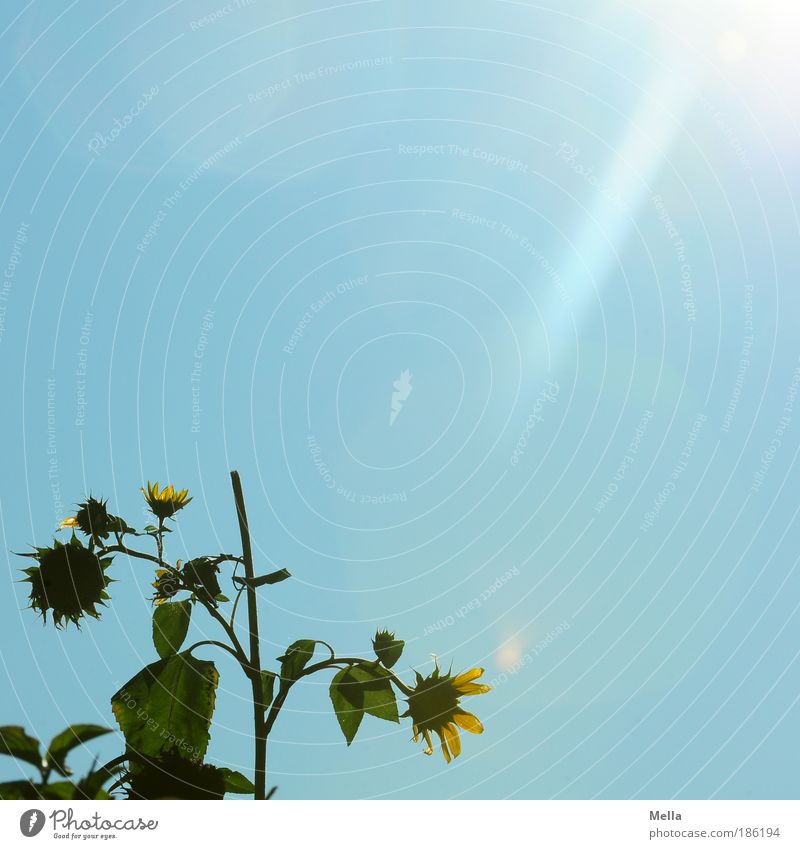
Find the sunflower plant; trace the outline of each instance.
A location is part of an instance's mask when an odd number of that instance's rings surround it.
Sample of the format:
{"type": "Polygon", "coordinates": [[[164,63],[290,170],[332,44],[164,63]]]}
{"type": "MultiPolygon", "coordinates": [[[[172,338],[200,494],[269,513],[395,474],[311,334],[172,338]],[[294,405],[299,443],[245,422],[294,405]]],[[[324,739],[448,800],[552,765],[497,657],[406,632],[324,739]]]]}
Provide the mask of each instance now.
{"type": "Polygon", "coordinates": [[[171,562],[166,555],[166,540],[178,513],[192,501],[186,489],[149,482],[141,491],[155,522],[138,530],[108,510],[107,502],[89,496],[58,529],[71,532],[71,539],[24,554],[36,563],[23,571],[31,608],[59,628],[101,617],[101,608],[112,602],[110,569],[116,556],[128,556],[152,568],[152,637],[157,659],[134,674],[111,698],[111,708],[125,741],[125,751],[78,782],[49,782],[50,776],[69,777],[63,758],[69,750],[111,730],[95,725],[75,725],[58,735],[42,755],[40,743],[18,726],[0,726],[0,754],[11,755],[39,769],[38,779],[0,783],[0,798],[38,798],[221,799],[227,792],[267,800],[275,790],[267,787],[266,756],[268,739],[294,686],[305,677],[333,672],[329,692],[332,708],[348,746],[352,743],[366,715],[394,723],[410,718],[413,742],[423,739],[427,756],[434,753],[432,735],[436,734],[447,764],[461,753],[459,730],[482,734],[483,724],[460,704],[463,698],[486,693],[490,687],[477,681],[485,671],[477,666],[455,676],[438,668],[408,685],[394,670],[406,645],[389,630],[379,630],[373,638],[371,657],[341,656],[323,639],[299,639],[288,645],[272,670],[263,665],[257,595],[292,577],[286,569],[256,575],[243,493],[238,472],[230,473],[241,542],[241,554],[220,553],[171,562]],[[213,765],[206,758],[219,681],[217,665],[194,654],[203,647],[222,650],[235,659],[248,686],[252,702],[253,778],[213,765]],[[203,614],[219,627],[219,639],[204,639],[184,647],[192,618],[203,614]],[[240,610],[247,617],[243,629],[236,628],[240,610]],[[407,702],[402,714],[397,699],[407,702]],[[149,543],[151,551],[142,550],[141,542],[149,543]]]}

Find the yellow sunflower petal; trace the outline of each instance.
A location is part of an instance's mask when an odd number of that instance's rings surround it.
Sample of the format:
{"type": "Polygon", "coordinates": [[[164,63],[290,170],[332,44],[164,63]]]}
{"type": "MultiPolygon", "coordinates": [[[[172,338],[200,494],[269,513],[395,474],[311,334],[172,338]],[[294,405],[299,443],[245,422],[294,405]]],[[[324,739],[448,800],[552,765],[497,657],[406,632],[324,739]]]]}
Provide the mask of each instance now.
{"type": "Polygon", "coordinates": [[[76,516],[64,518],[59,524],[59,528],[62,529],[69,528],[73,528],[78,526],[78,522],[76,516]]]}
{"type": "Polygon", "coordinates": [[[454,758],[459,756],[461,749],[461,743],[458,730],[453,723],[448,723],[443,730],[449,748],[454,758]]]}
{"type": "Polygon", "coordinates": [[[483,675],[485,670],[479,667],[475,667],[456,676],[453,682],[455,687],[459,687],[464,684],[471,682],[483,675]]]}
{"type": "Polygon", "coordinates": [[[433,747],[431,741],[429,732],[426,728],[423,732],[423,736],[426,743],[426,748],[423,750],[425,755],[432,755],[433,751],[433,747]]]}
{"type": "Polygon", "coordinates": [[[451,761],[451,756],[447,746],[446,739],[442,730],[439,733],[441,744],[442,751],[446,761],[449,764],[451,761]]]}
{"type": "Polygon", "coordinates": [[[468,683],[456,688],[457,692],[462,696],[469,696],[487,693],[491,690],[491,686],[484,684],[480,684],[468,683]]]}
{"type": "Polygon", "coordinates": [[[472,714],[465,711],[453,713],[453,720],[462,729],[471,733],[478,734],[483,733],[484,729],[482,723],[472,714]]]}
{"type": "Polygon", "coordinates": [[[413,741],[415,744],[418,742],[419,736],[419,730],[417,725],[413,725],[412,729],[413,733],[413,741]]]}

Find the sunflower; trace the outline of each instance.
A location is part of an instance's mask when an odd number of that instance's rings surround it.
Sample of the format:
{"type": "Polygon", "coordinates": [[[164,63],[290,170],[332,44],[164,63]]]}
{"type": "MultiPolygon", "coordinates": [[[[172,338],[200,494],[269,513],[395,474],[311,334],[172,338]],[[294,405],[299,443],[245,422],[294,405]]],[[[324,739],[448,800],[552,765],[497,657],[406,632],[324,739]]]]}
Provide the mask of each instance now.
{"type": "Polygon", "coordinates": [[[24,581],[31,583],[30,601],[32,608],[39,611],[46,620],[46,612],[50,608],[55,626],[59,628],[64,620],[77,624],[84,615],[100,618],[95,605],[103,605],[109,598],[106,589],[111,580],[104,574],[111,562],[111,558],[99,559],[96,554],[88,549],[74,536],[67,545],[55,540],[53,548],[38,548],[35,553],[27,555],[37,560],[40,565],[23,570],[27,576],[24,581]]]}
{"type": "MultiPolygon", "coordinates": [[[[156,589],[156,594],[152,600],[155,605],[160,605],[172,598],[183,588],[180,578],[174,571],[166,569],[156,569],[156,581],[151,584],[156,589]]],[[[177,570],[180,570],[181,565],[181,561],[177,562],[177,570]]]]}
{"type": "Polygon", "coordinates": [[[425,754],[432,755],[431,731],[438,734],[445,759],[448,763],[460,754],[461,746],[458,728],[478,735],[484,731],[483,726],[477,717],[461,708],[459,698],[486,693],[491,689],[488,685],[474,682],[484,673],[484,669],[475,667],[454,677],[449,674],[442,674],[437,664],[433,672],[425,679],[417,672],[416,688],[408,698],[408,710],[402,715],[411,717],[413,725],[413,737],[415,744],[421,735],[426,743],[425,754]]]}
{"type": "Polygon", "coordinates": [[[151,484],[148,480],[147,489],[142,488],[145,499],[150,509],[156,517],[162,520],[171,517],[190,502],[193,498],[187,497],[188,489],[177,491],[171,484],[159,491],[159,483],[151,484]]]}

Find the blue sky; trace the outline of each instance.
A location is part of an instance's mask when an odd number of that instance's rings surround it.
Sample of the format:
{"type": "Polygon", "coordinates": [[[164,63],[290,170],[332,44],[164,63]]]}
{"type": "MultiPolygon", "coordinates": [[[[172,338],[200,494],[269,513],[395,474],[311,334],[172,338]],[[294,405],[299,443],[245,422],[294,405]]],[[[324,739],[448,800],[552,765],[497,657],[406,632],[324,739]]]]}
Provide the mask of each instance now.
{"type": "MultiPolygon", "coordinates": [[[[73,2],[58,10],[13,0],[0,12],[0,84],[6,117],[0,137],[0,341],[3,465],[0,493],[5,590],[0,596],[2,718],[47,738],[71,722],[113,723],[107,696],[156,655],[149,641],[151,569],[116,558],[111,603],[100,621],[57,634],[32,616],[13,552],[46,543],[73,504],[91,491],[133,523],[144,524],[139,486],[150,478],[189,488],[194,498],[168,542],[173,559],[238,547],[228,470],[242,473],[259,568],[289,567],[295,577],[261,595],[267,659],[300,637],[325,639],[345,654],[364,654],[376,627],[391,627],[408,644],[398,671],[430,670],[432,653],[456,670],[482,664],[495,689],[470,704],[487,728],[450,767],[410,744],[410,728],[368,719],[348,750],[330,708],[325,677],[298,687],[274,730],[268,769],[283,798],[671,798],[795,798],[800,789],[790,745],[798,719],[797,602],[799,368],[796,76],[792,43],[800,18],[789,2],[710,3],[667,16],[656,3],[403,3],[73,2]]],[[[250,761],[246,681],[225,656],[215,656],[222,674],[209,758],[247,773],[250,761]]],[[[89,745],[76,762],[119,752],[119,737],[89,745]]],[[[192,635],[215,637],[212,624],[194,622],[192,635]]]]}

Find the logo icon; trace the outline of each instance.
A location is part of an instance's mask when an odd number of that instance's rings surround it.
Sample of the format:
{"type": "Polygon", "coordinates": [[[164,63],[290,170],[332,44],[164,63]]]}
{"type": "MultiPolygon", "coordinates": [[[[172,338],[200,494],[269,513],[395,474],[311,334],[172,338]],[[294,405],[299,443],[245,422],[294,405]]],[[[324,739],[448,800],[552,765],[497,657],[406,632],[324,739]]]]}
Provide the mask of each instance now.
{"type": "Polygon", "coordinates": [[[401,372],[399,379],[393,382],[393,386],[394,390],[391,399],[391,409],[389,423],[392,426],[403,407],[404,402],[408,399],[413,389],[411,382],[412,375],[407,368],[401,372]]]}
{"type": "Polygon", "coordinates": [[[28,837],[33,837],[39,834],[45,825],[45,815],[41,810],[35,809],[30,809],[22,814],[20,821],[20,829],[22,834],[28,837]]]}

